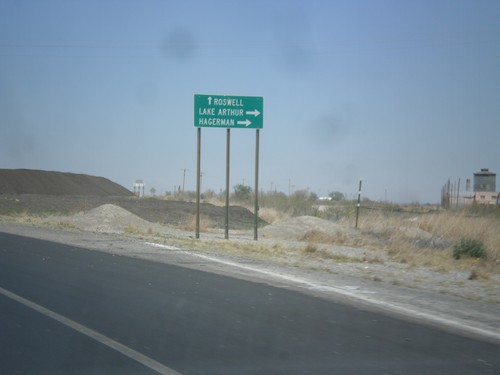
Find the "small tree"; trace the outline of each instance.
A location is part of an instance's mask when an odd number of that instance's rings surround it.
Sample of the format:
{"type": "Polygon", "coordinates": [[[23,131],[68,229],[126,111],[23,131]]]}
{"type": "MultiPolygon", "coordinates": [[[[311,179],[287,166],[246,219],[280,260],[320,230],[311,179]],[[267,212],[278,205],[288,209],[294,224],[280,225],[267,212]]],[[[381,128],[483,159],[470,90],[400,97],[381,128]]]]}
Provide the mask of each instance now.
{"type": "Polygon", "coordinates": [[[298,190],[293,193],[289,198],[289,207],[290,211],[294,216],[311,214],[313,210],[312,209],[313,204],[317,197],[317,196],[311,194],[306,190],[298,190]]]}
{"type": "Polygon", "coordinates": [[[259,202],[262,207],[266,207],[273,208],[278,210],[285,211],[288,209],[288,198],[286,194],[282,192],[274,192],[273,191],[266,193],[259,193],[259,202]]]}
{"type": "Polygon", "coordinates": [[[252,192],[252,188],[249,186],[243,184],[239,184],[235,186],[234,187],[234,191],[235,199],[241,202],[246,202],[250,200],[252,192]]]}

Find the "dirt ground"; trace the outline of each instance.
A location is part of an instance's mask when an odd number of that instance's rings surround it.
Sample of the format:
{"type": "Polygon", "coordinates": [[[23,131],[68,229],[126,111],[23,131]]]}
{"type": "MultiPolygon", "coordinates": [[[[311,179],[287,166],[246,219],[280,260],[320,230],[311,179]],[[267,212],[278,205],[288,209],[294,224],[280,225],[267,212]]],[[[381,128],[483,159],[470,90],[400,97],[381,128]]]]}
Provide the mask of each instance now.
{"type": "MultiPolygon", "coordinates": [[[[156,223],[178,226],[190,226],[196,214],[196,202],[187,202],[138,197],[124,187],[105,178],[82,174],[35,170],[23,169],[0,169],[0,215],[35,215],[39,216],[70,215],[91,210],[106,204],[112,204],[120,207],[132,213],[145,220],[156,223]]],[[[205,225],[218,228],[225,228],[225,208],[206,203],[202,203],[200,207],[201,219],[205,225]]],[[[248,229],[254,226],[254,217],[253,213],[242,207],[232,205],[229,209],[229,221],[231,229],[248,229]]],[[[266,225],[264,221],[260,220],[259,225],[266,225]]]]}
{"type": "MultiPolygon", "coordinates": [[[[23,214],[43,216],[62,215],[71,215],[81,212],[85,212],[106,204],[112,204],[120,207],[134,214],[143,219],[151,222],[176,226],[186,226],[192,222],[196,214],[196,202],[190,202],[174,201],[151,198],[140,198],[133,196],[100,196],[78,195],[62,195],[24,194],[20,195],[4,194],[0,196],[0,215],[19,215],[23,214]]],[[[229,213],[230,229],[251,229],[254,224],[254,214],[241,206],[230,206],[229,213]]],[[[207,222],[211,226],[218,228],[225,228],[225,208],[207,203],[201,203],[200,208],[200,215],[202,220],[207,222]]],[[[258,225],[266,225],[264,221],[260,220],[258,225]]]]}

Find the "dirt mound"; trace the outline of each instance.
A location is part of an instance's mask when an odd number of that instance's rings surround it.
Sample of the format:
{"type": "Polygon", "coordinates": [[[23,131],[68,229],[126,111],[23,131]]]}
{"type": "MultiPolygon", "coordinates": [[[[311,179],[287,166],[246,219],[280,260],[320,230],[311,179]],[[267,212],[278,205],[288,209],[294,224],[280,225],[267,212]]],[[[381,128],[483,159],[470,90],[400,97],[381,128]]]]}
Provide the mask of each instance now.
{"type": "Polygon", "coordinates": [[[130,191],[106,178],[80,174],[35,170],[21,169],[12,170],[10,169],[0,169],[0,194],[13,194],[17,195],[26,194],[55,195],[101,196],[129,196],[133,195],[130,191]]]}
{"type": "Polygon", "coordinates": [[[67,218],[65,221],[81,229],[88,231],[106,233],[123,233],[127,231],[144,231],[153,230],[156,224],[151,223],[141,218],[118,206],[110,204],[106,204],[83,213],[79,213],[67,218]]]}
{"type": "MultiPolygon", "coordinates": [[[[83,196],[26,194],[20,195],[0,194],[0,215],[31,214],[41,216],[53,216],[72,215],[79,212],[86,212],[105,204],[112,204],[122,208],[149,222],[164,224],[181,227],[193,221],[196,214],[196,202],[171,201],[154,198],[140,198],[133,196],[83,196]]],[[[252,229],[254,224],[254,216],[252,212],[245,208],[237,206],[230,206],[229,213],[230,229],[252,229]]],[[[216,228],[225,228],[225,208],[206,203],[201,203],[201,220],[207,220],[216,228]]],[[[259,219],[259,226],[266,225],[265,221],[259,219]]]]}
{"type": "Polygon", "coordinates": [[[350,233],[352,230],[330,221],[310,216],[301,216],[277,222],[260,230],[261,237],[281,239],[285,239],[302,240],[307,237],[307,234],[313,231],[333,235],[337,233],[343,233],[347,231],[351,234],[355,235],[355,233],[350,233]]]}

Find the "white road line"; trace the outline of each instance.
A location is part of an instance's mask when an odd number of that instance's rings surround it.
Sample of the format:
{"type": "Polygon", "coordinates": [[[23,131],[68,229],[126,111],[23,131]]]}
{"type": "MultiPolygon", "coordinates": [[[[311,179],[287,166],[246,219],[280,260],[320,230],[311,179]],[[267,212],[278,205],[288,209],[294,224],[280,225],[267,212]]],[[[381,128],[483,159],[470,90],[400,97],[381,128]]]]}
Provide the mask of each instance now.
{"type": "Polygon", "coordinates": [[[448,315],[444,316],[432,311],[417,310],[416,308],[408,307],[382,300],[376,298],[373,292],[360,290],[356,287],[350,286],[330,286],[313,282],[307,279],[283,273],[279,273],[250,266],[205,255],[183,250],[172,246],[146,242],[146,244],[157,247],[172,250],[176,250],[176,252],[218,263],[262,274],[297,284],[307,289],[315,291],[335,293],[359,300],[372,305],[408,316],[423,319],[447,327],[464,331],[500,342],[500,332],[492,327],[482,327],[475,325],[471,322],[456,318],[454,319],[448,315]]]}
{"type": "Polygon", "coordinates": [[[182,375],[174,370],[112,339],[89,328],[59,314],[33,302],[7,290],[1,287],[0,288],[0,294],[1,294],[32,309],[69,327],[103,344],[128,357],[163,375],[182,375]]]}
{"type": "Polygon", "coordinates": [[[180,250],[180,248],[173,246],[169,245],[159,244],[151,242],[146,242],[146,244],[155,247],[157,247],[170,250],[180,250]]]}

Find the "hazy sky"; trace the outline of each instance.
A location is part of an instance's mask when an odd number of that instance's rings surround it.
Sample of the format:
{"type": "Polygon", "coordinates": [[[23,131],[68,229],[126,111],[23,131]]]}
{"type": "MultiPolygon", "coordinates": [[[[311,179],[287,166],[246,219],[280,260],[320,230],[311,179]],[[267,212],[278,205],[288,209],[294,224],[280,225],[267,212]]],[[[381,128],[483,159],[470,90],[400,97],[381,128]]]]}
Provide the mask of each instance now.
{"type": "MultiPolygon", "coordinates": [[[[196,129],[194,125],[194,93],[264,97],[264,127],[260,134],[260,190],[308,189],[322,196],[337,190],[351,197],[357,192],[359,179],[363,178],[363,194],[369,198],[405,202],[439,202],[441,187],[447,179],[469,178],[482,167],[500,173],[500,2],[483,0],[347,1],[262,1],[58,0],[0,0],[0,168],[27,168],[73,172],[104,176],[130,189],[137,178],[162,193],[182,184],[183,170],[187,168],[185,189],[195,190],[196,158],[196,129]]],[[[219,191],[225,187],[225,129],[202,129],[203,189],[219,191]]],[[[231,130],[231,186],[241,183],[253,185],[254,175],[255,130],[237,129],[231,130]]]]}

